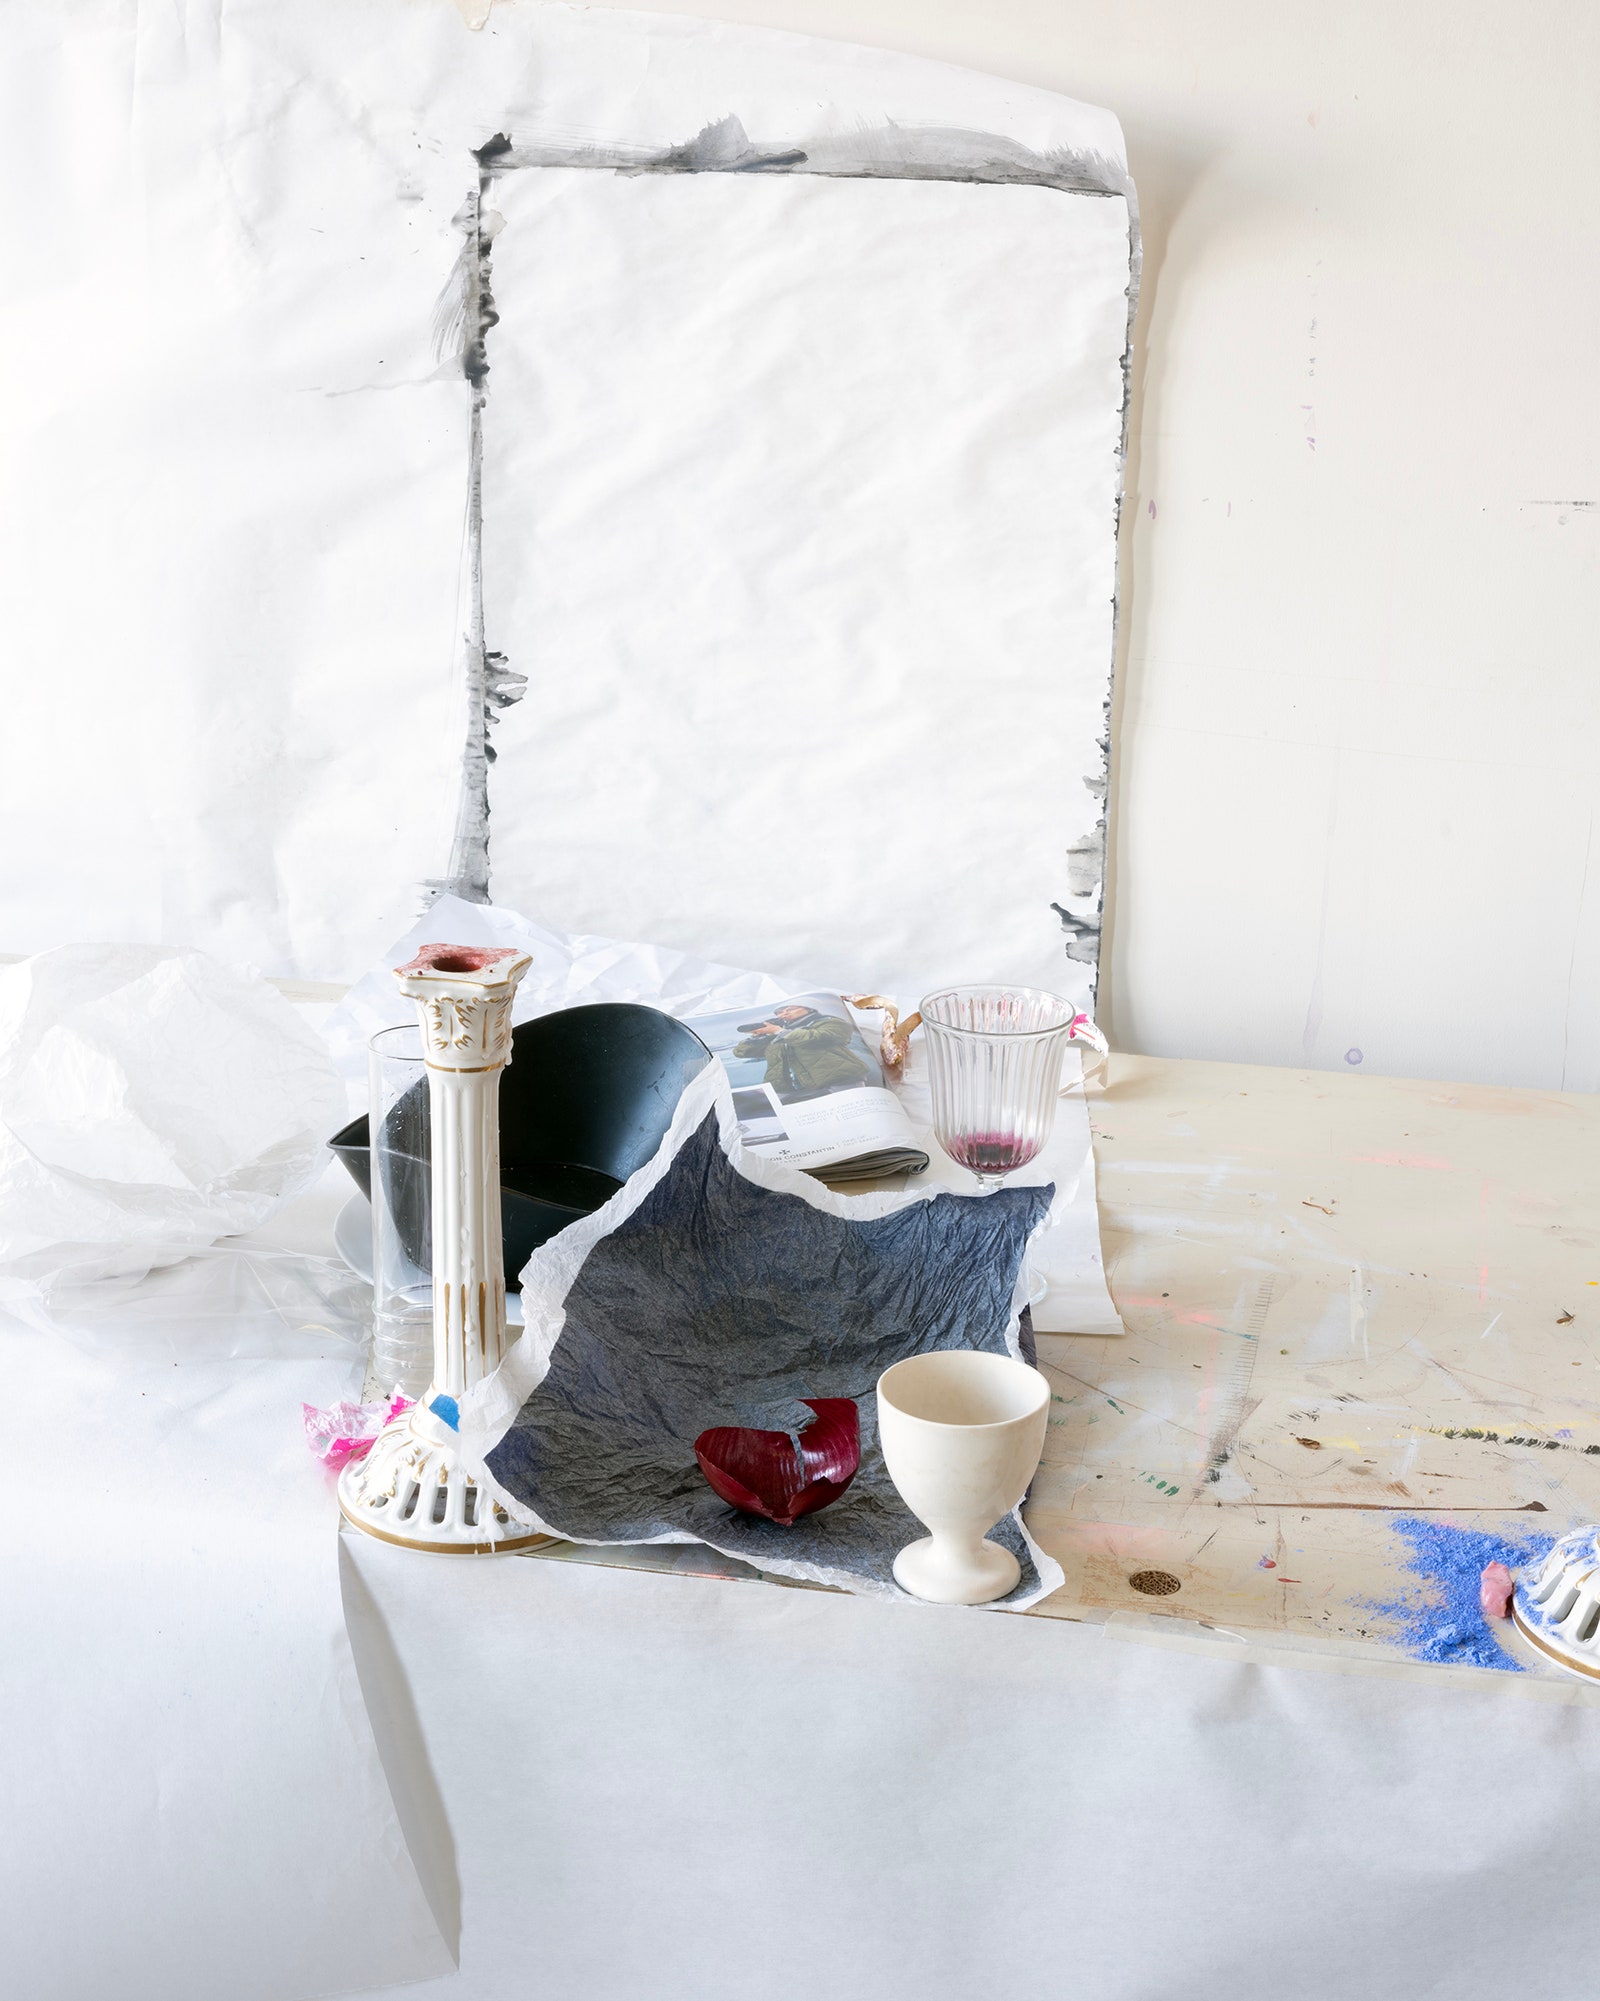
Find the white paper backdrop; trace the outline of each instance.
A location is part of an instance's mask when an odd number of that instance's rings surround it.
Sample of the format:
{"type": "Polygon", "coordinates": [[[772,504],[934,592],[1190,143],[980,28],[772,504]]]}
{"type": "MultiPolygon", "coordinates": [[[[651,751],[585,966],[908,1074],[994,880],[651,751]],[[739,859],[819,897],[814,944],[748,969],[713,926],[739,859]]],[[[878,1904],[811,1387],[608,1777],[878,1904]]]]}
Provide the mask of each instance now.
{"type": "Polygon", "coordinates": [[[118,0],[18,1],[5,18],[4,200],[12,256],[0,276],[0,338],[12,391],[0,415],[0,585],[6,605],[8,729],[0,743],[0,949],[26,951],[85,934],[179,941],[310,977],[353,976],[412,918],[426,881],[449,878],[474,719],[471,594],[462,592],[472,389],[437,326],[483,144],[503,132],[533,158],[606,147],[656,160],[735,118],[782,170],[641,176],[511,167],[492,176],[503,323],[492,331],[485,426],[487,642],[530,680],[489,780],[504,893],[567,928],[619,932],[782,973],[824,934],[877,983],[975,971],[1071,978],[1052,901],[1068,906],[1092,955],[1100,709],[1106,691],[1130,240],[1121,137],[1111,116],[1051,95],[875,52],[684,21],[547,7],[498,9],[478,36],[447,6],[252,0],[165,12],[118,0]]]}

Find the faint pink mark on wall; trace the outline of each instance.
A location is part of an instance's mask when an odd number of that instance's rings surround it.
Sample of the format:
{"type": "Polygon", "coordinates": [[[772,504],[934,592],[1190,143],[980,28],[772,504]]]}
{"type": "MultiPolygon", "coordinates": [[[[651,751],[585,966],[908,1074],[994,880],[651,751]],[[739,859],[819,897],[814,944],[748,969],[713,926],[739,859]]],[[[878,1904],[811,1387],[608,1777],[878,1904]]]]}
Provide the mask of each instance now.
{"type": "Polygon", "coordinates": [[[1151,499],[1148,503],[1148,512],[1149,518],[1154,519],[1157,513],[1156,503],[1151,499]]]}

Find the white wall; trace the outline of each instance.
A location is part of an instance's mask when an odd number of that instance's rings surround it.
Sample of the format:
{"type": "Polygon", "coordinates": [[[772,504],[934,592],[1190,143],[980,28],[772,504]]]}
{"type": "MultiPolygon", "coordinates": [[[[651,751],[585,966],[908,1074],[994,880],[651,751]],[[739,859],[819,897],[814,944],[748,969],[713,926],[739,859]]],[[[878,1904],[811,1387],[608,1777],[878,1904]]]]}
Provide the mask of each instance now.
{"type": "Polygon", "coordinates": [[[1600,13],[1586,0],[1036,0],[701,0],[671,9],[887,46],[987,70],[1106,105],[1122,119],[1143,208],[1146,253],[1125,543],[1110,941],[1102,1013],[1120,1046],[1160,1052],[1374,1071],[1593,1089],[1600,1085],[1600,856],[1594,840],[1600,737],[1596,323],[1600,308],[1600,13]]]}

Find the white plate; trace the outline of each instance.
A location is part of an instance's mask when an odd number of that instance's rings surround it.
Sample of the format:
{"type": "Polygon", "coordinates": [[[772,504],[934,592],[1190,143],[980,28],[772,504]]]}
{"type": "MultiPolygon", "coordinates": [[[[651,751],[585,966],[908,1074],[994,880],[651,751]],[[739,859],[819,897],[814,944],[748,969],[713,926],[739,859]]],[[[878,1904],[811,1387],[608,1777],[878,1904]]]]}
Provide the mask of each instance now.
{"type": "MultiPolygon", "coordinates": [[[[334,1246],[339,1256],[351,1270],[370,1283],[373,1274],[371,1205],[357,1193],[341,1208],[334,1225],[334,1246]]],[[[506,1299],[507,1325],[521,1327],[523,1323],[522,1301],[519,1293],[508,1292],[506,1299]]]]}

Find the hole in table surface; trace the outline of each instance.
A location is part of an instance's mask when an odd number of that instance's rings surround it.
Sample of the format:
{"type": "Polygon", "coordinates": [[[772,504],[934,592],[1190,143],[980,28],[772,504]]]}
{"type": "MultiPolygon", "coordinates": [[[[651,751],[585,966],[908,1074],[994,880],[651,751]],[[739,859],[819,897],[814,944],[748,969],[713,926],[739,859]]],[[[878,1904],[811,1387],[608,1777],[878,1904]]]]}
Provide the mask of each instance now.
{"type": "Polygon", "coordinates": [[[1181,1579],[1164,1570],[1150,1569],[1131,1574],[1127,1581],[1132,1589],[1144,1595],[1157,1596],[1171,1595],[1181,1590],[1181,1579]]]}

